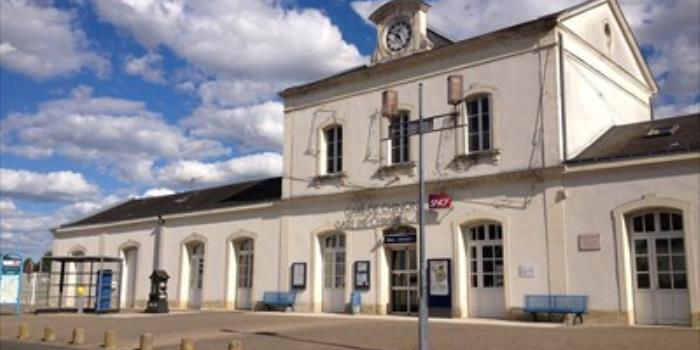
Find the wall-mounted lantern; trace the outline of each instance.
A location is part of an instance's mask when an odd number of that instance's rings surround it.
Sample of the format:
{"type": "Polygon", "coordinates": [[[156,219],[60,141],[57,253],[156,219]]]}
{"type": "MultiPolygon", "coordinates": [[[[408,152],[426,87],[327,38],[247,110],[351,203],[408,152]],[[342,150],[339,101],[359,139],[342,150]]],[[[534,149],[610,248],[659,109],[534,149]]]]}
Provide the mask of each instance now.
{"type": "Polygon", "coordinates": [[[382,94],[382,115],[385,117],[390,117],[398,115],[398,93],[393,90],[385,90],[382,94]]]}
{"type": "Polygon", "coordinates": [[[460,75],[450,75],[447,80],[448,84],[448,104],[456,105],[462,102],[463,96],[463,77],[460,75]]]}

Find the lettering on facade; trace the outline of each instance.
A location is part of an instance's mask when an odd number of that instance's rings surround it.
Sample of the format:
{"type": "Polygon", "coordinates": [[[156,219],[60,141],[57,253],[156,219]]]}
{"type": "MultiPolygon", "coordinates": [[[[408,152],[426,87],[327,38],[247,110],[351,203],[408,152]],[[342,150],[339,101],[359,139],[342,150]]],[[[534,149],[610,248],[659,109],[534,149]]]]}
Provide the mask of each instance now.
{"type": "Polygon", "coordinates": [[[335,226],[337,230],[357,229],[361,229],[412,224],[417,224],[417,212],[418,208],[415,201],[378,202],[364,200],[357,201],[345,208],[343,219],[335,222],[335,226]]]}

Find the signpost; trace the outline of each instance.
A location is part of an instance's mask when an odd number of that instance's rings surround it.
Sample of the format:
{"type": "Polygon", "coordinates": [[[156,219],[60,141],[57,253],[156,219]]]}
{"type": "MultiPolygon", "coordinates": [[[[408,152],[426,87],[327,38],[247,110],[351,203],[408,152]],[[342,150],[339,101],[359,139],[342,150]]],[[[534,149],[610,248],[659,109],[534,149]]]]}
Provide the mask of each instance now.
{"type": "MultiPolygon", "coordinates": [[[[428,350],[428,283],[425,230],[425,203],[426,195],[424,169],[424,149],[423,134],[433,132],[456,128],[450,127],[439,129],[434,129],[434,119],[440,117],[459,116],[456,106],[463,101],[463,78],[459,75],[450,75],[447,80],[447,102],[454,107],[454,112],[424,118],[423,111],[423,83],[418,83],[418,113],[419,119],[415,121],[409,121],[406,126],[408,136],[418,135],[419,143],[418,181],[419,185],[418,202],[418,212],[419,230],[418,235],[419,257],[419,301],[418,350],[428,350]]],[[[398,113],[398,92],[391,90],[385,90],[382,94],[382,114],[386,117],[395,117],[398,113]]],[[[451,198],[444,194],[433,197],[435,203],[429,203],[431,209],[446,208],[451,207],[451,198]]]]}
{"type": "Polygon", "coordinates": [[[15,304],[17,316],[20,314],[21,300],[22,265],[23,257],[19,254],[15,254],[9,253],[2,256],[2,264],[0,278],[0,304],[15,304]]]}

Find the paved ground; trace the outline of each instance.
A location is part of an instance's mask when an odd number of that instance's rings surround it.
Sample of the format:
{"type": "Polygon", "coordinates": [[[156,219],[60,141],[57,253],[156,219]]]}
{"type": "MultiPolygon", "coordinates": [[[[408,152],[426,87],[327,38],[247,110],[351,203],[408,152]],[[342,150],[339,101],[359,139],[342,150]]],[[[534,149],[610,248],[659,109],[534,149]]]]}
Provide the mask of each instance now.
{"type": "MultiPolygon", "coordinates": [[[[265,350],[269,349],[292,350],[302,349],[371,350],[415,349],[416,321],[412,318],[349,316],[328,316],[270,313],[198,312],[163,315],[123,314],[97,316],[91,315],[25,315],[22,319],[30,324],[30,340],[25,343],[14,343],[19,321],[16,316],[0,316],[0,347],[4,350],[78,348],[99,348],[105,330],[112,329],[117,330],[119,349],[137,349],[139,333],[150,332],[154,334],[155,344],[158,349],[178,349],[180,339],[185,335],[191,335],[195,340],[197,349],[226,350],[229,339],[241,339],[245,350],[265,350]],[[39,342],[45,325],[52,325],[56,330],[58,338],[53,347],[41,348],[39,342]],[[71,329],[76,326],[84,327],[86,335],[86,344],[81,347],[68,346],[71,329]]],[[[504,350],[513,349],[576,350],[580,349],[651,350],[667,349],[690,350],[700,349],[700,329],[660,327],[615,327],[588,325],[572,326],[555,324],[488,321],[439,320],[430,322],[431,349],[447,350],[454,349],[504,350]]]]}

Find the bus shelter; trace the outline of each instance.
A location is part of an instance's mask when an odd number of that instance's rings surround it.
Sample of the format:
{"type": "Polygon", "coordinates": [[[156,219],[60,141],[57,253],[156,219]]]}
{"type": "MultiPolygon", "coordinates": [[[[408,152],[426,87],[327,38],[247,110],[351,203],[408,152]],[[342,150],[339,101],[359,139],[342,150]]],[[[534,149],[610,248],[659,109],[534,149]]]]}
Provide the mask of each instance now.
{"type": "Polygon", "coordinates": [[[121,279],[122,259],[113,257],[95,256],[69,256],[65,257],[45,257],[45,263],[50,265],[48,276],[48,283],[44,285],[44,290],[37,292],[45,296],[42,300],[42,305],[38,305],[34,313],[53,312],[86,312],[99,313],[118,312],[120,308],[121,279]]]}

